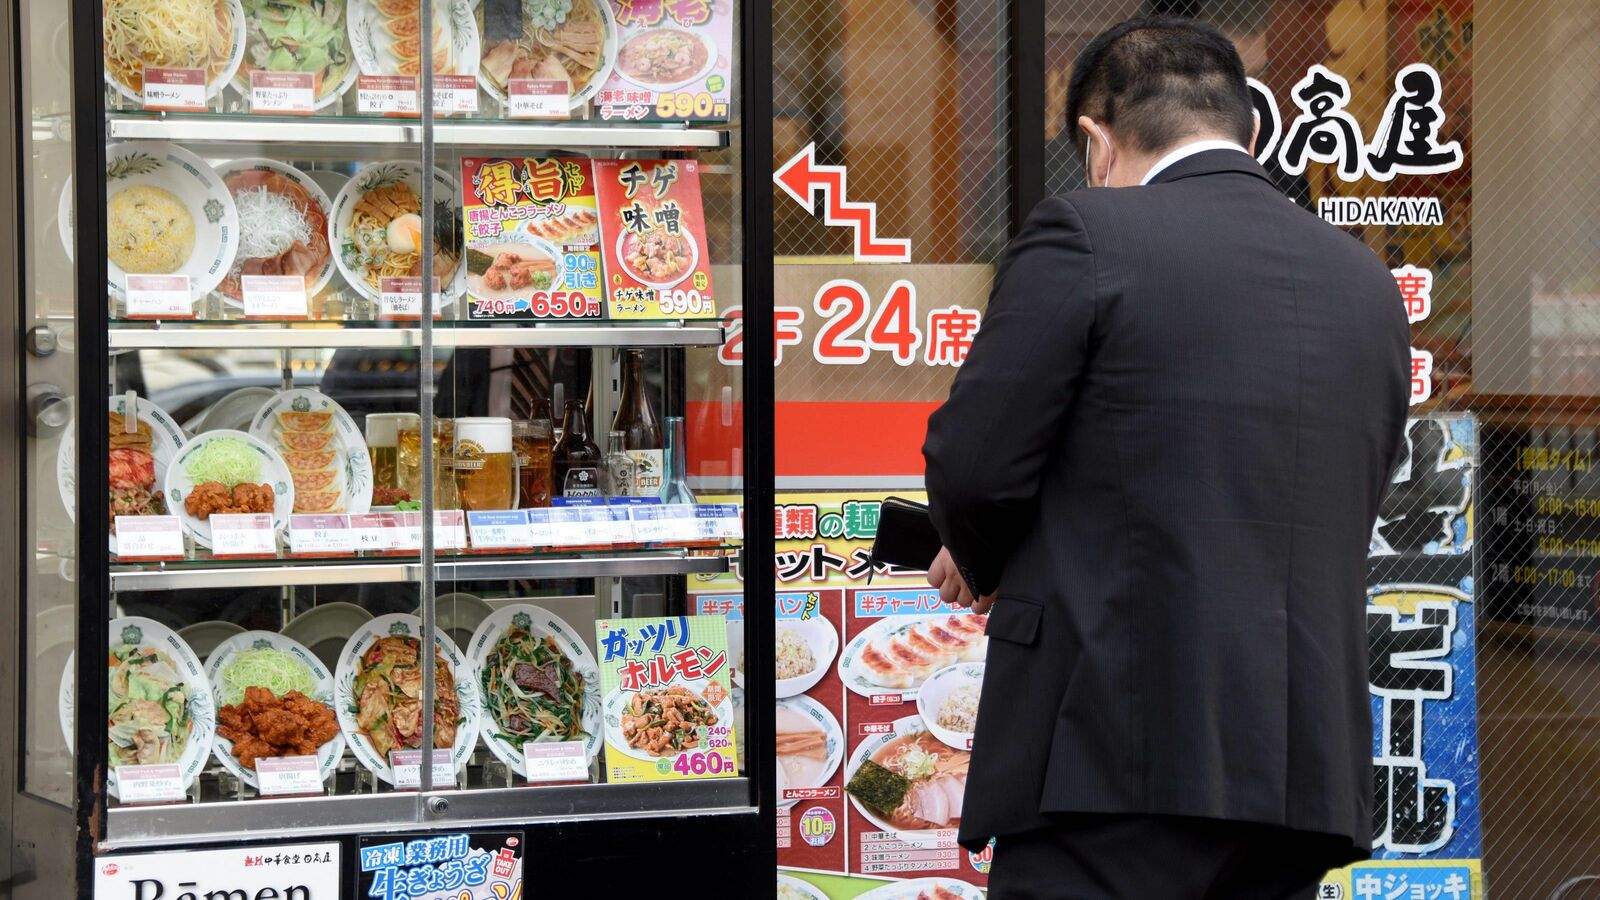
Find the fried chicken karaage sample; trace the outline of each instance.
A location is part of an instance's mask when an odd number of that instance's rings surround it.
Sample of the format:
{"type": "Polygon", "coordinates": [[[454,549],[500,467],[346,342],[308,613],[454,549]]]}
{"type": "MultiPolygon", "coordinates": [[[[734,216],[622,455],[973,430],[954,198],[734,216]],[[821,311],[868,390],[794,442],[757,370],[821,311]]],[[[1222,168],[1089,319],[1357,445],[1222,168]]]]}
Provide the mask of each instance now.
{"type": "Polygon", "coordinates": [[[264,687],[247,687],[243,703],[222,707],[217,716],[217,734],[233,743],[233,755],[247,768],[254,768],[258,757],[314,755],[320,746],[333,738],[339,730],[333,709],[297,691],[291,691],[280,698],[264,687]]]}
{"type": "Polygon", "coordinates": [[[269,513],[273,511],[275,498],[271,485],[242,483],[234,487],[231,493],[220,482],[206,482],[195,485],[184,501],[185,510],[197,519],[204,520],[215,514],[269,513]]]}

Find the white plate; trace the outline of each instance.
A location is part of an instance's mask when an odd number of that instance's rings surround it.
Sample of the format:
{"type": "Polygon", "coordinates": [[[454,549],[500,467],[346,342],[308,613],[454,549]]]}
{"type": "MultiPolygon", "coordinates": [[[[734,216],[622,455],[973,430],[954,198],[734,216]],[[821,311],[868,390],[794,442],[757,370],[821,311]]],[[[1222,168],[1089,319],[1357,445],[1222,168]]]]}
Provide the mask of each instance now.
{"type": "Polygon", "coordinates": [[[816,887],[808,883],[787,875],[780,873],[777,876],[777,884],[781,887],[788,887],[798,892],[807,900],[829,900],[829,898],[816,887]]]}
{"type": "MultiPolygon", "coordinates": [[[[332,90],[325,90],[322,96],[315,98],[312,109],[320,110],[336,103],[355,82],[359,74],[359,68],[352,58],[343,76],[332,90]]],[[[249,74],[241,64],[233,77],[233,85],[244,97],[249,98],[251,89],[249,74]]],[[[345,53],[349,55],[348,20],[342,29],[346,37],[345,53]]],[[[245,44],[245,51],[249,50],[247,34],[245,44]]]]}
{"type": "MultiPolygon", "coordinates": [[[[787,770],[780,764],[779,768],[784,774],[787,788],[816,788],[825,785],[838,769],[844,757],[844,734],[836,717],[822,704],[808,696],[798,696],[777,702],[778,715],[794,715],[818,727],[826,736],[826,756],[815,776],[809,779],[797,780],[787,774],[787,770]]],[[[786,808],[798,803],[797,799],[784,800],[780,791],[777,804],[779,808],[786,808]]]]}
{"type": "MultiPolygon", "coordinates": [[[[494,612],[494,608],[476,595],[463,592],[455,592],[436,596],[436,626],[461,647],[466,649],[479,625],[494,612]]],[[[419,617],[423,614],[420,605],[411,613],[419,617]]],[[[468,658],[472,655],[468,649],[468,658]]]]}
{"type": "MultiPolygon", "coordinates": [[[[245,52],[246,36],[245,16],[240,0],[221,0],[228,8],[232,21],[232,28],[228,59],[217,75],[207,80],[206,95],[208,100],[214,97],[232,81],[239,68],[245,52]]],[[[125,97],[137,103],[143,103],[143,95],[114,77],[108,67],[104,76],[106,81],[125,97]]]]}
{"type": "Polygon", "coordinates": [[[958,663],[935,672],[922,686],[918,693],[916,701],[918,711],[930,731],[942,742],[955,749],[970,750],[974,732],[959,731],[941,726],[937,720],[939,710],[945,701],[956,689],[970,685],[981,687],[985,666],[983,662],[958,663]]]}
{"type": "MultiPolygon", "coordinates": [[[[387,17],[375,7],[373,0],[350,0],[347,11],[351,50],[362,75],[399,75],[399,61],[391,52],[393,39],[384,28],[387,17]]],[[[436,74],[459,74],[477,76],[481,53],[477,24],[470,0],[435,0],[434,20],[443,26],[449,47],[449,61],[446,67],[436,70],[436,74]]],[[[426,44],[431,51],[431,27],[426,44]]]]}
{"type": "Polygon", "coordinates": [[[811,650],[816,662],[813,670],[800,676],[776,680],[776,696],[780,699],[802,694],[817,684],[826,673],[839,649],[839,634],[831,622],[818,613],[810,619],[778,619],[776,629],[789,628],[798,632],[811,650]]]}
{"type": "Polygon", "coordinates": [[[342,646],[363,624],[373,618],[371,613],[355,604],[341,601],[333,601],[320,604],[295,617],[282,629],[282,634],[308,647],[327,668],[335,668],[342,646]]]}
{"type": "Polygon", "coordinates": [[[232,438],[245,442],[262,460],[257,482],[271,485],[275,493],[273,520],[275,534],[281,534],[293,509],[294,487],[286,463],[277,451],[248,433],[229,430],[216,430],[196,436],[181,449],[169,467],[164,482],[169,512],[178,516],[185,532],[200,546],[208,549],[212,546],[210,523],[191,516],[184,507],[183,501],[195,485],[185,470],[186,462],[198,451],[213,441],[232,438]]]}
{"type": "Polygon", "coordinates": [[[71,651],[68,655],[61,677],[58,690],[58,720],[66,748],[76,748],[74,731],[76,698],[75,683],[75,651],[71,651]]]}
{"type": "MultiPolygon", "coordinates": [[[[305,647],[292,639],[276,633],[263,631],[240,632],[225,641],[206,659],[206,673],[219,709],[224,703],[221,680],[222,673],[235,655],[241,651],[254,648],[270,648],[284,652],[306,665],[316,683],[310,698],[332,707],[334,679],[328,669],[305,647]]],[[[244,767],[232,753],[234,743],[218,735],[213,742],[212,754],[228,771],[252,787],[259,786],[255,771],[244,767]]],[[[326,781],[333,773],[343,753],[345,738],[341,731],[319,747],[315,754],[322,779],[326,781]]]]}
{"type": "Polygon", "coordinates": [[[632,232],[624,227],[616,239],[615,252],[620,272],[627,277],[653,288],[665,290],[679,284],[695,272],[698,265],[700,252],[697,241],[688,229],[681,230],[678,235],[686,241],[691,251],[690,261],[681,274],[670,281],[662,282],[651,281],[642,277],[626,264],[621,262],[624,258],[624,244],[632,232]]]}
{"type": "Polygon", "coordinates": [[[217,620],[208,620],[194,623],[179,629],[177,633],[204,663],[227,639],[245,633],[246,629],[234,623],[217,620]]]}
{"type": "MultiPolygon", "coordinates": [[[[591,100],[602,88],[613,72],[620,46],[618,28],[609,0],[590,0],[602,19],[605,32],[601,64],[584,88],[571,95],[568,111],[575,110],[591,100]]],[[[505,91],[494,84],[493,79],[480,67],[477,72],[478,82],[484,91],[502,105],[508,100],[505,91]]],[[[487,53],[490,48],[485,45],[481,52],[487,53]]],[[[585,0],[574,0],[575,4],[585,0]]],[[[475,24],[479,21],[475,15],[475,24]]]]}
{"type": "Polygon", "coordinates": [[[958,879],[943,877],[927,877],[887,884],[860,895],[856,900],[919,900],[926,889],[937,887],[949,892],[961,900],[984,900],[985,894],[981,889],[958,879]]]}
{"type": "Polygon", "coordinates": [[[700,70],[689,77],[674,82],[660,83],[649,82],[629,74],[618,65],[615,71],[617,76],[645,89],[658,92],[671,91],[700,81],[713,72],[718,64],[718,49],[708,34],[701,33],[676,25],[646,28],[632,33],[625,36],[616,50],[616,59],[620,61],[622,49],[633,40],[655,31],[672,31],[688,35],[701,43],[707,51],[707,60],[700,70]]]}
{"type": "MultiPolygon", "coordinates": [[[[552,289],[561,284],[565,254],[552,243],[521,230],[503,232],[494,239],[478,241],[479,246],[471,248],[492,256],[499,251],[488,248],[509,244],[528,246],[551,259],[556,266],[550,281],[552,289]]],[[[531,286],[520,288],[507,288],[500,290],[491,290],[481,287],[474,287],[474,280],[481,280],[481,276],[467,274],[464,278],[467,293],[470,297],[492,300],[504,300],[527,297],[537,289],[531,286]]]]}
{"type": "MultiPolygon", "coordinates": [[[[654,756],[643,750],[630,746],[621,731],[620,717],[626,703],[636,691],[624,691],[618,688],[605,697],[603,706],[605,734],[609,746],[626,755],[644,761],[654,763],[660,760],[674,760],[679,753],[675,753],[659,756],[654,756]]],[[[731,691],[729,696],[724,698],[721,703],[712,705],[712,712],[717,716],[717,725],[734,723],[731,691]]],[[[703,699],[705,691],[713,682],[710,678],[684,682],[675,682],[674,686],[682,686],[703,699]]],[[[682,753],[704,751],[706,747],[702,746],[682,753]]]]}
{"type": "MultiPolygon", "coordinates": [[[[193,727],[189,739],[176,763],[183,783],[186,788],[204,767],[214,738],[215,710],[210,684],[200,663],[191,649],[174,632],[156,621],[141,617],[125,617],[112,620],[109,627],[109,646],[127,643],[154,647],[172,661],[189,693],[189,711],[193,727]]],[[[107,776],[107,790],[114,797],[119,797],[117,772],[111,769],[107,776]]],[[[72,672],[70,660],[68,672],[72,672]]]]}
{"type": "MultiPolygon", "coordinates": [[[[187,440],[183,430],[165,411],[148,399],[139,396],[135,402],[136,418],[150,427],[153,435],[151,453],[154,463],[155,484],[164,489],[166,476],[171,463],[187,440]]],[[[75,444],[76,424],[74,419],[68,423],[58,443],[56,470],[59,495],[70,520],[75,521],[76,505],[76,455],[75,444]]],[[[126,415],[126,394],[109,397],[108,412],[126,415]]],[[[105,465],[95,469],[105,478],[105,465]]]]}
{"type": "MultiPolygon", "coordinates": [[[[920,716],[912,715],[895,720],[892,733],[870,735],[863,739],[850,754],[845,773],[845,784],[849,782],[864,761],[878,751],[898,738],[911,734],[928,730],[920,716]]],[[[846,792],[855,808],[877,828],[887,832],[898,832],[906,830],[895,828],[851,795],[846,792]]],[[[947,827],[955,828],[959,826],[959,818],[947,827]]]]}
{"type": "MultiPolygon", "coordinates": [[[[215,171],[198,157],[173,143],[136,141],[108,144],[104,203],[126,188],[147,184],[173,193],[189,212],[194,223],[194,247],[188,259],[173,274],[189,276],[192,297],[199,300],[218,285],[231,266],[237,250],[239,228],[236,207],[230,194],[215,171]]],[[[58,229],[68,258],[74,256],[72,185],[70,178],[62,191],[58,213],[58,229]]],[[[115,263],[107,259],[107,290],[112,297],[123,298],[126,273],[115,263]]]]}
{"type": "Polygon", "coordinates": [[[343,493],[341,514],[364,514],[370,510],[373,481],[371,461],[363,434],[342,406],[322,393],[311,389],[298,388],[277,393],[257,410],[250,423],[249,434],[270,446],[277,446],[277,412],[331,412],[337,453],[332,464],[340,468],[338,481],[343,493]]]}
{"type": "Polygon", "coordinates": [[[247,431],[251,420],[262,404],[274,397],[277,392],[268,387],[252,386],[238,389],[226,395],[203,414],[196,428],[197,434],[224,429],[247,431]]]}
{"type": "Polygon", "coordinates": [[[538,637],[551,636],[585,681],[585,689],[580,718],[586,759],[592,762],[599,750],[601,735],[600,689],[598,664],[576,630],[545,608],[528,604],[516,604],[498,609],[479,624],[467,646],[467,653],[472,665],[474,683],[484,707],[480,723],[480,734],[485,744],[495,756],[518,774],[527,776],[523,750],[498,736],[499,726],[482,685],[482,673],[486,659],[498,641],[516,624],[538,637]]]}
{"type": "MultiPolygon", "coordinates": [[[[232,160],[217,165],[215,169],[224,182],[230,176],[252,170],[265,170],[277,174],[304,189],[319,206],[325,218],[331,216],[332,202],[321,186],[306,173],[292,166],[274,159],[247,157],[232,160]]],[[[305,289],[308,298],[317,294],[331,279],[335,270],[332,248],[330,243],[330,252],[317,272],[315,278],[305,289]]],[[[220,291],[224,303],[241,310],[243,306],[242,298],[236,299],[220,291]]],[[[236,253],[235,261],[242,265],[236,253]]],[[[327,237],[325,228],[322,236],[327,237]]]]}
{"type": "MultiPolygon", "coordinates": [[[[362,765],[391,785],[395,782],[390,760],[380,756],[369,738],[362,733],[356,721],[357,710],[354,683],[362,656],[379,639],[391,636],[419,637],[422,631],[420,618],[406,614],[388,614],[363,623],[349,639],[341,652],[335,671],[335,709],[353,754],[362,765]]],[[[465,766],[477,741],[481,708],[471,666],[456,646],[444,635],[435,631],[435,645],[455,679],[463,721],[459,724],[451,754],[454,769],[458,772],[465,766]]]]}
{"type": "MultiPolygon", "coordinates": [[[[939,613],[923,616],[887,616],[862,631],[846,644],[839,658],[837,668],[841,680],[848,689],[860,695],[869,697],[881,694],[899,694],[903,700],[913,700],[925,678],[917,680],[905,688],[880,685],[870,677],[870,672],[861,662],[861,655],[868,645],[874,642],[882,642],[917,625],[946,619],[954,615],[970,615],[963,613],[939,613]]],[[[968,650],[959,661],[980,661],[986,652],[987,637],[979,637],[974,650],[968,650]]]]}
{"type": "MultiPolygon", "coordinates": [[[[369,191],[403,181],[417,194],[420,203],[422,170],[419,164],[407,161],[392,161],[366,166],[347,182],[334,199],[333,212],[329,217],[330,245],[338,270],[352,288],[376,304],[380,299],[380,292],[370,286],[360,274],[348,266],[343,254],[357,202],[369,191]]],[[[452,216],[461,217],[461,198],[457,183],[442,169],[434,168],[434,193],[436,202],[445,202],[452,216]]],[[[463,257],[449,279],[441,279],[440,304],[442,309],[452,303],[464,288],[465,261],[463,257]]],[[[355,0],[360,4],[368,0],[355,0]]]]}

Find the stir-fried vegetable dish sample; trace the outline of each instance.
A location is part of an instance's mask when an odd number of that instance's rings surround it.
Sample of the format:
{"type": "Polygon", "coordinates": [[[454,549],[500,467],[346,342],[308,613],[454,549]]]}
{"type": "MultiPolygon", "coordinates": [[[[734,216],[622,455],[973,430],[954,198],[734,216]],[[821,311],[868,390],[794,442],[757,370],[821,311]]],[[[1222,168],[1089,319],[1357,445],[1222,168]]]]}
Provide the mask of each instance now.
{"type": "MultiPolygon", "coordinates": [[[[386,757],[393,749],[420,749],[422,738],[422,692],[423,672],[420,663],[420,641],[414,637],[391,636],[378,639],[363,655],[354,682],[357,724],[379,755],[386,757]]],[[[434,748],[440,749],[453,747],[458,727],[463,720],[454,675],[436,647],[434,651],[435,682],[434,748]]]]}
{"type": "Polygon", "coordinates": [[[151,646],[135,644],[115,644],[109,651],[109,715],[108,720],[109,764],[113,770],[123,765],[143,765],[174,762],[183,754],[193,727],[189,706],[189,692],[172,660],[165,654],[151,646]]]}
{"type": "Polygon", "coordinates": [[[483,662],[481,678],[485,701],[501,738],[519,749],[526,741],[579,739],[583,733],[581,721],[585,687],[584,677],[551,636],[535,636],[525,628],[513,626],[495,645],[483,662]]]}

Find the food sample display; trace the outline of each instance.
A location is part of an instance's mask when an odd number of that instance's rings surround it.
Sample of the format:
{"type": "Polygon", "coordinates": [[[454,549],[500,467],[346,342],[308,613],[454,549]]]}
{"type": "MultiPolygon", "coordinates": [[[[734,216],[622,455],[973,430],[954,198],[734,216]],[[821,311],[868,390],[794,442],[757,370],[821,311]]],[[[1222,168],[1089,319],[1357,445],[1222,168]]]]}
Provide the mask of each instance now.
{"type": "Polygon", "coordinates": [[[243,61],[234,80],[235,88],[246,95],[251,90],[250,74],[257,71],[272,73],[307,73],[313,76],[314,108],[322,108],[335,103],[355,79],[357,71],[351,49],[346,12],[347,0],[241,0],[245,18],[245,49],[243,61]]]}
{"type": "MultiPolygon", "coordinates": [[[[124,766],[176,763],[181,781],[187,786],[199,773],[207,756],[215,727],[213,697],[199,662],[185,643],[166,627],[148,618],[128,617],[111,620],[108,661],[109,701],[107,721],[109,790],[117,796],[117,770],[124,766]]],[[[67,673],[74,671],[69,661],[67,673]]]]}
{"type": "Polygon", "coordinates": [[[186,534],[202,547],[211,547],[210,517],[215,514],[270,513],[273,517],[273,530],[281,532],[294,505],[294,486],[285,460],[276,450],[247,433],[228,430],[216,430],[198,436],[183,447],[168,470],[165,483],[169,503],[182,505],[176,508],[186,534]]]}
{"type": "Polygon", "coordinates": [[[295,389],[278,393],[258,410],[249,429],[253,436],[276,447],[288,468],[294,487],[293,513],[364,513],[370,508],[373,482],[372,462],[361,432],[344,408],[322,393],[309,389],[295,389]]]}
{"type": "Polygon", "coordinates": [[[216,741],[213,753],[223,766],[250,786],[257,786],[256,763],[262,757],[315,756],[322,779],[329,778],[343,753],[344,739],[332,707],[333,679],[327,668],[305,647],[286,636],[270,632],[241,632],[222,642],[207,658],[206,669],[218,704],[216,741]]]}
{"type": "Polygon", "coordinates": [[[134,417],[112,412],[108,416],[108,431],[110,440],[109,467],[110,514],[112,518],[112,530],[115,531],[115,516],[160,515],[167,513],[164,495],[157,485],[156,462],[154,455],[154,432],[149,424],[134,417]]]}
{"type": "Polygon", "coordinates": [[[103,0],[103,42],[106,80],[129,100],[140,101],[146,68],[202,70],[208,96],[214,96],[232,78],[245,52],[245,14],[239,0],[103,0]]]}
{"type": "Polygon", "coordinates": [[[519,774],[526,774],[524,748],[529,742],[581,741],[586,758],[592,760],[599,751],[601,722],[599,673],[594,658],[573,628],[545,608],[526,604],[515,604],[498,609],[479,624],[467,646],[476,669],[484,710],[480,728],[485,743],[495,755],[519,774]]]}
{"type": "Polygon", "coordinates": [[[469,0],[438,0],[433,6],[433,16],[426,36],[420,18],[420,3],[416,0],[349,0],[350,33],[353,53],[362,74],[377,76],[417,76],[421,74],[423,52],[431,54],[434,73],[474,75],[478,72],[480,48],[478,30],[469,0]]]}
{"type": "MultiPolygon", "coordinates": [[[[340,271],[352,287],[372,301],[379,300],[384,278],[420,277],[423,248],[421,206],[421,167],[409,161],[372,164],[360,170],[336,196],[330,222],[330,237],[340,271]]],[[[454,180],[437,168],[434,172],[434,196],[433,271],[446,301],[459,292],[459,266],[462,250],[459,192],[454,180]]]]}
{"type": "Polygon", "coordinates": [[[302,171],[271,159],[241,158],[219,165],[216,170],[233,196],[239,220],[240,240],[233,264],[217,289],[234,304],[242,302],[245,276],[293,276],[300,279],[308,295],[317,293],[333,277],[334,265],[328,239],[328,216],[333,204],[320,186],[302,171]]]}
{"type": "Polygon", "coordinates": [[[617,56],[617,28],[608,0],[483,0],[479,5],[483,53],[478,78],[485,91],[502,103],[506,101],[511,81],[525,79],[564,82],[571,107],[579,107],[593,97],[609,74],[617,56]]]}
{"type": "Polygon", "coordinates": [[[595,160],[594,167],[607,288],[608,314],[613,319],[679,318],[710,318],[716,315],[705,236],[698,163],[693,160],[595,160]]]}

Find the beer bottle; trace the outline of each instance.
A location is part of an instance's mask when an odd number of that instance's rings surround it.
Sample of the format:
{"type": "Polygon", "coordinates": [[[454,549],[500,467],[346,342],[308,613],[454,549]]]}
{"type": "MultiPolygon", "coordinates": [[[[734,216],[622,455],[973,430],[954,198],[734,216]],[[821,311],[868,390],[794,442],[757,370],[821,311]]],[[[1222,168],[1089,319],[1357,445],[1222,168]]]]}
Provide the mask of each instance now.
{"type": "Polygon", "coordinates": [[[600,471],[602,456],[600,449],[589,437],[587,420],[581,399],[571,399],[566,402],[562,438],[553,451],[553,486],[561,497],[601,497],[600,471]]]}
{"type": "Polygon", "coordinates": [[[644,377],[643,354],[637,350],[625,351],[620,401],[611,429],[623,432],[623,447],[634,464],[634,484],[627,494],[633,496],[656,496],[662,488],[664,461],[662,428],[649,397],[649,390],[644,377]]]}

